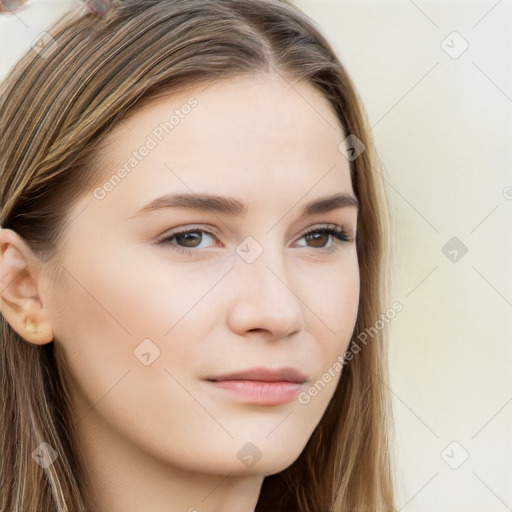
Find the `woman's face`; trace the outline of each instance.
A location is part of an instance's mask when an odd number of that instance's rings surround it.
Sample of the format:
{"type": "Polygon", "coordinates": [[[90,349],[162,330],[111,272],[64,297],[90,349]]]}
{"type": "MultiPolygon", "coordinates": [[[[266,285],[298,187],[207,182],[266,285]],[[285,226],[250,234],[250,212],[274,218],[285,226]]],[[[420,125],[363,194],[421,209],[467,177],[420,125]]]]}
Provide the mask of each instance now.
{"type": "Polygon", "coordinates": [[[52,319],[55,343],[64,350],[72,379],[81,435],[91,440],[107,438],[135,452],[184,470],[228,474],[273,474],[289,466],[300,454],[329,403],[340,376],[339,361],[347,347],[355,325],[359,296],[359,273],[356,249],[357,207],[338,202],[329,208],[303,211],[308,204],[338,195],[354,196],[348,161],[338,148],[346,137],[328,103],[311,85],[300,83],[292,85],[273,75],[232,79],[204,88],[155,99],[112,131],[102,150],[104,179],[74,206],[62,249],[62,284],[48,290],[44,306],[52,319]],[[342,226],[350,241],[342,241],[320,230],[332,224],[342,226]],[[307,391],[320,379],[317,393],[307,391]],[[222,384],[217,379],[237,373],[222,384]],[[220,197],[206,202],[205,195],[220,197]],[[313,227],[316,234],[304,235],[313,227]]]}

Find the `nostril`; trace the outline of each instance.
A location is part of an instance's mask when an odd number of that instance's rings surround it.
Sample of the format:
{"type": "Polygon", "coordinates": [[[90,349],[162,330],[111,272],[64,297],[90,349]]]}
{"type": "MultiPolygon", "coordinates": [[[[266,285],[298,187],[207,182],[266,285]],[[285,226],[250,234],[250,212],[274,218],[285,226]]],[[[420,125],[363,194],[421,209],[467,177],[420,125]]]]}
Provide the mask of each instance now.
{"type": "Polygon", "coordinates": [[[253,328],[255,329],[251,329],[247,332],[254,332],[258,333],[262,332],[266,332],[266,329],[260,328],[253,328]]]}

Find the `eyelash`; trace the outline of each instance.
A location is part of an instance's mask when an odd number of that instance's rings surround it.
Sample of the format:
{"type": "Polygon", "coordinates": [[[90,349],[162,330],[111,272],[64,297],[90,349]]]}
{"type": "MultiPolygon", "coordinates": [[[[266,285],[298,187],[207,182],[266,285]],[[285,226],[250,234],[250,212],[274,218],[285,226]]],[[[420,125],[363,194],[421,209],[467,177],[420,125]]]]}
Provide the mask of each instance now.
{"type": "MultiPolygon", "coordinates": [[[[314,227],[309,229],[303,233],[299,240],[311,234],[319,233],[323,235],[330,235],[337,239],[339,243],[334,242],[332,248],[316,248],[318,249],[330,252],[334,252],[340,248],[340,244],[341,243],[349,243],[353,240],[345,231],[342,226],[331,224],[324,227],[314,227]]],[[[199,250],[194,248],[190,249],[186,249],[172,243],[172,240],[177,236],[192,233],[206,233],[216,238],[216,235],[210,231],[197,228],[176,232],[161,239],[156,243],[159,245],[171,245],[178,252],[190,255],[199,250]]],[[[308,247],[314,249],[314,247],[308,247]]]]}

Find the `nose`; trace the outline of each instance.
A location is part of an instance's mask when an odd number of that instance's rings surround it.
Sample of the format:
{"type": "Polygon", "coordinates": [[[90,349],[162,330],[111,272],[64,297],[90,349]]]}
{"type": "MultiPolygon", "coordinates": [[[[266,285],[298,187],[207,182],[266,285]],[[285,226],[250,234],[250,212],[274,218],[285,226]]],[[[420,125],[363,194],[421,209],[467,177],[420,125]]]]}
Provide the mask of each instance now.
{"type": "Polygon", "coordinates": [[[275,255],[271,255],[269,251],[265,251],[251,264],[236,256],[231,278],[232,295],[228,315],[228,323],[231,330],[242,336],[247,336],[248,333],[257,333],[270,340],[278,340],[305,329],[305,323],[301,301],[293,290],[292,285],[287,278],[283,262],[282,254],[277,251],[275,255]]]}

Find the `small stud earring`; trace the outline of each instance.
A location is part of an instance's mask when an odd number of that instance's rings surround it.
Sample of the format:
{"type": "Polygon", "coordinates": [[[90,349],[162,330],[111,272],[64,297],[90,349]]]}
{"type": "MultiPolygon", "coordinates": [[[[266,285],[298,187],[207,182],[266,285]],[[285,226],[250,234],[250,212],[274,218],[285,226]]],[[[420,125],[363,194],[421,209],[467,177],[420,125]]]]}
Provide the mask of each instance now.
{"type": "Polygon", "coordinates": [[[38,327],[39,327],[37,323],[33,322],[26,322],[25,326],[26,330],[32,333],[38,333],[40,332],[38,327]]]}

